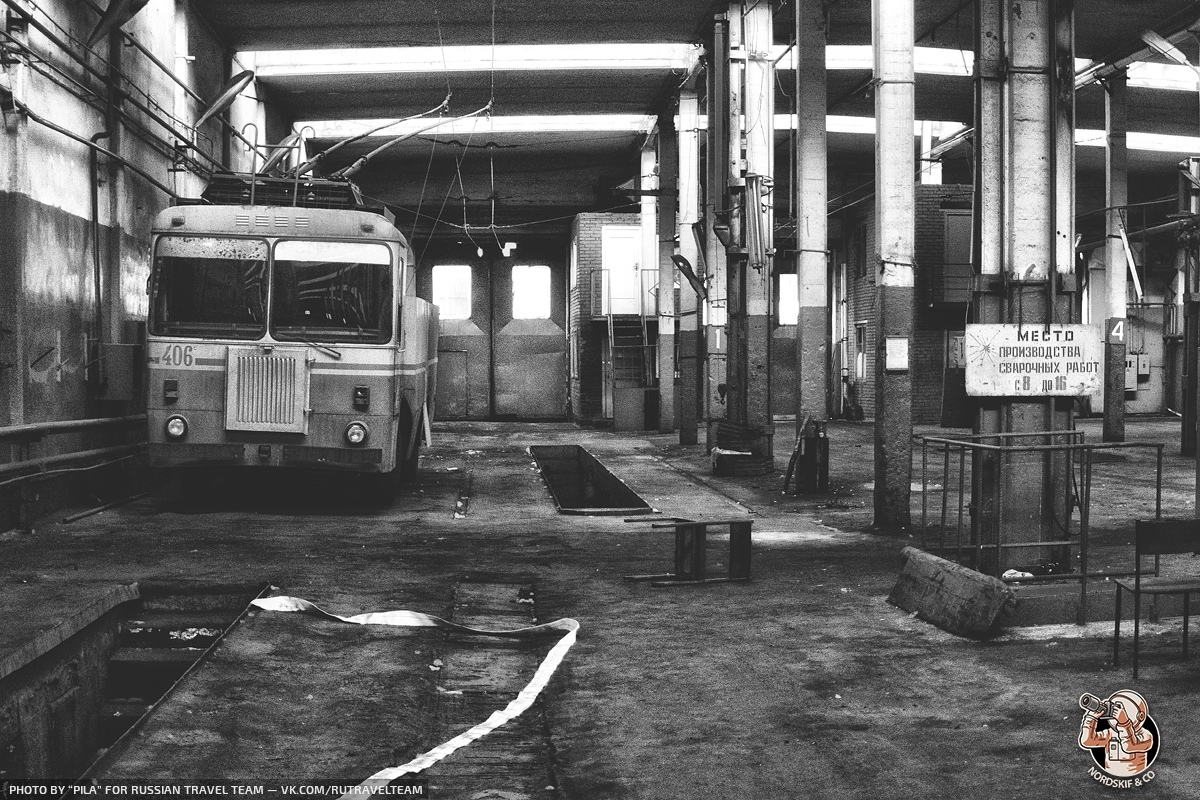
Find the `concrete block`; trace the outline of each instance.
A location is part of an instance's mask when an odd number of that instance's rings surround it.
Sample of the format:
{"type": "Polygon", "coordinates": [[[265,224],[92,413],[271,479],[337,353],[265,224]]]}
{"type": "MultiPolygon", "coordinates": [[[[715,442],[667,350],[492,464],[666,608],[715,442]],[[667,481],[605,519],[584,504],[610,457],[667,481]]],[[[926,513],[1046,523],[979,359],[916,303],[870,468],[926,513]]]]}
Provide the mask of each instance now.
{"type": "Polygon", "coordinates": [[[1015,599],[1009,587],[1000,580],[911,547],[906,547],[902,552],[905,564],[888,599],[893,604],[943,629],[958,635],[979,638],[995,632],[1015,609],[1015,599]]]}

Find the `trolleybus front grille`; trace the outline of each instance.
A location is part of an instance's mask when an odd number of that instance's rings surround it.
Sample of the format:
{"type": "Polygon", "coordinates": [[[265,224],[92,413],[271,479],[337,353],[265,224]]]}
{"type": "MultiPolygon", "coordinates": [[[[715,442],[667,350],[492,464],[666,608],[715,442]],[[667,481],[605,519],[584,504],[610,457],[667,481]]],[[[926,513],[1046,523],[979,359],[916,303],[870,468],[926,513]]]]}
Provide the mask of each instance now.
{"type": "Polygon", "coordinates": [[[228,360],[226,404],[226,430],[307,433],[308,371],[304,351],[277,349],[269,353],[257,348],[230,348],[228,360]]]}

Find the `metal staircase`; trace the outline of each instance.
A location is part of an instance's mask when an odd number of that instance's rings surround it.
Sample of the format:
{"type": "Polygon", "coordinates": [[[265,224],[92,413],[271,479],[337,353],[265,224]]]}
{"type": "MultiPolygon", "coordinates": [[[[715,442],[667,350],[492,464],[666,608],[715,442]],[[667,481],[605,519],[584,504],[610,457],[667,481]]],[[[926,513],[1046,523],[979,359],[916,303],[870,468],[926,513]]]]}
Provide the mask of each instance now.
{"type": "Polygon", "coordinates": [[[655,346],[649,339],[646,317],[624,318],[616,319],[611,313],[608,317],[608,329],[611,357],[612,383],[613,387],[648,387],[654,385],[656,374],[656,360],[654,354],[655,346]]]}
{"type": "Polygon", "coordinates": [[[613,303],[607,270],[593,274],[599,277],[600,304],[607,334],[604,351],[604,410],[619,430],[642,430],[657,415],[656,396],[648,400],[647,395],[653,393],[658,383],[656,325],[652,329],[651,321],[656,311],[654,300],[653,284],[657,277],[657,271],[645,270],[639,273],[637,298],[627,295],[621,303],[613,303]]]}

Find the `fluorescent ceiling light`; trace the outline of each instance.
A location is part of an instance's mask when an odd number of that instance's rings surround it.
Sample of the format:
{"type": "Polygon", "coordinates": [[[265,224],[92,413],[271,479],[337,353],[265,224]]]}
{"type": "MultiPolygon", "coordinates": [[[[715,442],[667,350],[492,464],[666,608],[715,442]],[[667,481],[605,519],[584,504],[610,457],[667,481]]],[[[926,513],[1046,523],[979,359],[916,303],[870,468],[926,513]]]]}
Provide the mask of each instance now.
{"type": "MultiPolygon", "coordinates": [[[[974,55],[971,51],[947,48],[915,47],[914,52],[914,68],[917,73],[968,76],[972,75],[974,55]]],[[[873,70],[872,49],[870,45],[828,45],[826,49],[826,68],[831,71],[852,70],[873,70]]],[[[796,49],[777,44],[773,49],[773,56],[777,61],[778,68],[794,70],[796,63],[796,49]]]]}
{"type": "Polygon", "coordinates": [[[1198,87],[1198,75],[1195,69],[1176,64],[1169,64],[1146,62],[1136,62],[1128,68],[1128,85],[1146,88],[1195,92],[1198,87]]]}
{"type": "MultiPolygon", "coordinates": [[[[1127,132],[1127,149],[1134,150],[1160,152],[1172,152],[1184,154],[1193,154],[1200,150],[1200,137],[1140,132],[1127,132]]],[[[1077,129],[1075,133],[1075,142],[1077,146],[1098,147],[1105,147],[1105,131],[1090,129],[1077,129]]]]}
{"type": "MultiPolygon", "coordinates": [[[[657,118],[646,115],[565,115],[519,116],[474,117],[467,119],[447,119],[444,125],[425,133],[427,137],[451,135],[481,135],[491,133],[564,132],[619,132],[644,133],[653,129],[657,118]]],[[[299,121],[294,125],[295,130],[312,129],[314,137],[340,139],[360,134],[386,123],[387,119],[362,119],[352,120],[299,121]]],[[[430,124],[429,119],[407,120],[373,135],[379,138],[388,138],[419,131],[430,124]]]]}
{"type": "Polygon", "coordinates": [[[338,48],[306,50],[245,51],[237,54],[235,61],[254,70],[259,79],[305,75],[423,73],[558,70],[652,70],[685,71],[692,69],[699,61],[702,51],[698,45],[671,43],[636,43],[624,44],[522,45],[422,47],[338,48]]]}
{"type": "MultiPolygon", "coordinates": [[[[653,116],[633,115],[553,115],[549,116],[513,116],[477,117],[461,120],[448,120],[444,126],[429,132],[425,136],[478,135],[497,133],[572,132],[610,132],[647,133],[654,129],[657,120],[653,116]]],[[[1189,154],[1200,151],[1200,137],[1136,132],[1128,132],[1126,145],[1132,150],[1189,154]]],[[[317,139],[340,139],[359,134],[378,126],[387,120],[368,120],[298,121],[295,129],[310,128],[317,139]]],[[[875,132],[875,118],[829,115],[826,119],[826,132],[873,136],[875,132]]],[[[1075,145],[1089,147],[1104,147],[1105,131],[1092,129],[1076,129],[1075,145]]],[[[934,138],[948,139],[966,128],[961,123],[950,121],[932,121],[934,138]]],[[[427,120],[411,120],[376,134],[375,138],[387,138],[418,130],[427,120]]],[[[795,115],[775,115],[776,130],[788,130],[796,125],[795,115]]],[[[697,125],[702,130],[707,127],[705,115],[697,115],[697,125]]],[[[914,136],[920,136],[922,121],[914,123],[914,136]]]]}
{"type": "MultiPolygon", "coordinates": [[[[919,74],[955,75],[967,77],[973,74],[974,52],[952,48],[921,47],[914,47],[914,71],[919,74]]],[[[828,45],[826,49],[826,69],[831,71],[854,70],[872,71],[874,65],[871,45],[828,45]]],[[[779,69],[795,70],[796,50],[783,45],[777,45],[772,49],[779,69]]]]}

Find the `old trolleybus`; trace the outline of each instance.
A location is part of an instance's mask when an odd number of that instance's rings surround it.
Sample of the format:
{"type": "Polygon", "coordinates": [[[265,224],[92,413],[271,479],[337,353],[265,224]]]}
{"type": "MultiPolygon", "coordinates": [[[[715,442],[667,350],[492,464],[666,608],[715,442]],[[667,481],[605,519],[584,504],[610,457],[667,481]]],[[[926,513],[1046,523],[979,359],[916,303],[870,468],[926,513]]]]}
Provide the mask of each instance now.
{"type": "Polygon", "coordinates": [[[152,468],[213,465],[331,469],[372,474],[377,489],[386,493],[391,480],[415,472],[421,440],[427,438],[436,374],[437,310],[413,294],[411,248],[383,210],[365,210],[353,185],[343,181],[290,180],[230,175],[216,177],[199,204],[173,206],[155,220],[147,338],[149,451],[152,468]]]}

